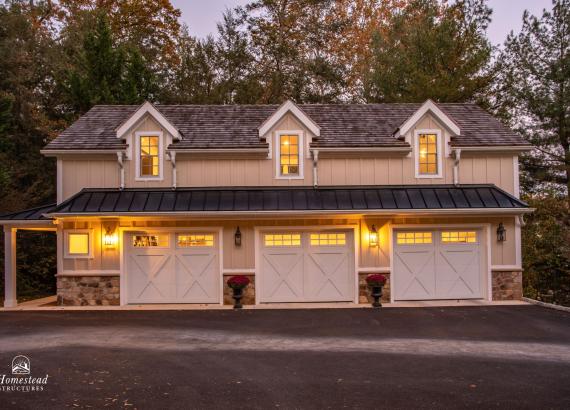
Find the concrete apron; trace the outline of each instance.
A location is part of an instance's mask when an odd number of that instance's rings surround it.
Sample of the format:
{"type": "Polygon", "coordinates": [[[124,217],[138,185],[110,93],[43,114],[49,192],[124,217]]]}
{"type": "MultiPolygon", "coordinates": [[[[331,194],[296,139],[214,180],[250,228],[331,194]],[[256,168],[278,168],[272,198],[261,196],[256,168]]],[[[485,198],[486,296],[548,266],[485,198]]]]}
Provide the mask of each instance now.
{"type": "MultiPolygon", "coordinates": [[[[143,311],[176,310],[232,310],[233,306],[229,305],[209,304],[155,304],[112,306],[56,306],[56,295],[45,298],[24,302],[13,308],[1,308],[0,311],[118,311],[122,310],[133,311],[139,310],[143,311]]],[[[410,308],[433,307],[460,307],[529,305],[526,301],[497,301],[475,300],[440,300],[438,301],[411,301],[388,303],[383,303],[384,308],[410,308]]],[[[369,304],[357,304],[349,302],[339,302],[335,303],[274,303],[254,305],[244,305],[243,310],[290,309],[368,309],[373,307],[369,304]]]]}

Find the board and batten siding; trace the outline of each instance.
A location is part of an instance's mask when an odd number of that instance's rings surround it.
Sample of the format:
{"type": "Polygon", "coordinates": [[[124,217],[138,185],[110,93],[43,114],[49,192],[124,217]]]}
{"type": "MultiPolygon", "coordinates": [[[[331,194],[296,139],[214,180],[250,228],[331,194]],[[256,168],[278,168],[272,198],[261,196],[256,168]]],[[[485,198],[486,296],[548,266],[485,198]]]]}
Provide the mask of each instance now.
{"type": "Polygon", "coordinates": [[[67,156],[61,160],[61,187],[62,199],[64,200],[72,196],[84,188],[100,188],[119,187],[120,183],[119,172],[116,155],[99,156],[95,155],[88,158],[78,156],[67,156]]]}
{"type": "MultiPolygon", "coordinates": [[[[184,232],[184,228],[203,228],[203,230],[223,228],[223,268],[234,271],[242,269],[250,271],[255,268],[255,227],[274,226],[276,230],[295,231],[294,227],[304,226],[327,229],[341,229],[347,226],[357,227],[358,252],[359,268],[367,269],[374,268],[388,268],[390,264],[390,228],[396,228],[400,225],[411,225],[416,224],[445,226],[445,224],[490,224],[491,233],[490,244],[492,265],[516,265],[515,217],[510,216],[500,217],[440,218],[361,218],[357,216],[342,218],[283,219],[271,220],[207,220],[209,221],[179,219],[148,221],[124,218],[119,221],[105,221],[96,219],[67,221],[59,229],[58,236],[62,238],[63,229],[93,229],[94,254],[92,259],[65,259],[61,248],[60,260],[63,261],[61,269],[68,273],[75,271],[118,271],[120,267],[120,247],[123,239],[119,238],[120,245],[110,249],[103,245],[103,233],[109,224],[114,228],[140,228],[142,232],[160,228],[176,228],[176,232],[184,232]],[[378,228],[379,247],[369,247],[369,230],[373,224],[378,228]],[[507,239],[503,242],[497,242],[495,234],[496,228],[502,221],[507,231],[507,239]],[[234,234],[238,225],[242,234],[242,245],[238,248],[234,243],[234,234]]],[[[430,229],[418,226],[418,230],[430,229]]]]}

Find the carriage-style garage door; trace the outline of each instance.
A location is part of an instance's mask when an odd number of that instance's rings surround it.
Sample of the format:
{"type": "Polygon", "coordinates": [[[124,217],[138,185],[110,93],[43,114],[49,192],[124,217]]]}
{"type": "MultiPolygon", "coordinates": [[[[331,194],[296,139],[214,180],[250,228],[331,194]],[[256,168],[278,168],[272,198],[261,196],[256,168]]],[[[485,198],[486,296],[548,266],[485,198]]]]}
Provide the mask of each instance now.
{"type": "Polygon", "coordinates": [[[175,233],[165,232],[148,232],[126,233],[124,239],[125,264],[127,280],[127,303],[219,303],[219,287],[220,273],[218,233],[206,232],[179,232],[175,233]]]}
{"type": "Polygon", "coordinates": [[[313,302],[336,301],[354,301],[354,283],[355,279],[354,264],[354,240],[352,231],[337,230],[331,231],[264,231],[260,233],[259,266],[260,302],[313,302]]]}
{"type": "Polygon", "coordinates": [[[394,256],[393,267],[394,273],[393,286],[394,300],[462,299],[483,298],[485,263],[482,231],[474,229],[442,229],[440,230],[394,230],[394,256]]]}

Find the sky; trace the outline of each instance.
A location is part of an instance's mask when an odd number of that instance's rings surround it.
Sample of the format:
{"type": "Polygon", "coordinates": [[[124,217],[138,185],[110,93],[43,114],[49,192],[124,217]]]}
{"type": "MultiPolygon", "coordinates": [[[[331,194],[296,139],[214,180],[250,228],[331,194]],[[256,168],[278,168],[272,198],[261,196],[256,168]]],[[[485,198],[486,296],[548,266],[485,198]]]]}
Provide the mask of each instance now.
{"type": "MultiPolygon", "coordinates": [[[[488,4],[493,10],[493,20],[488,31],[488,35],[491,41],[495,45],[502,44],[511,30],[518,32],[521,27],[522,15],[525,9],[528,9],[532,14],[540,16],[544,8],[550,9],[552,4],[551,0],[488,0],[488,4]]],[[[182,10],[182,21],[188,25],[190,34],[201,37],[216,33],[216,23],[221,20],[222,14],[225,9],[247,4],[250,0],[171,0],[174,6],[182,10]]]]}

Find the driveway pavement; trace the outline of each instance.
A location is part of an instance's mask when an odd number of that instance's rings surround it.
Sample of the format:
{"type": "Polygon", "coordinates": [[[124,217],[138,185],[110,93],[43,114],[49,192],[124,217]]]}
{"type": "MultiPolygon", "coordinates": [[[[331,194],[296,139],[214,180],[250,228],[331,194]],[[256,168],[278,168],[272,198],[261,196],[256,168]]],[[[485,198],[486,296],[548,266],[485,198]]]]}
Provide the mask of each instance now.
{"type": "Polygon", "coordinates": [[[570,314],[534,306],[490,306],[449,308],[389,309],[194,311],[0,312],[0,374],[11,376],[11,359],[18,354],[26,355],[31,360],[31,374],[35,377],[49,376],[43,391],[31,392],[0,391],[0,408],[187,408],[483,408],[570,408],[570,314]]]}

